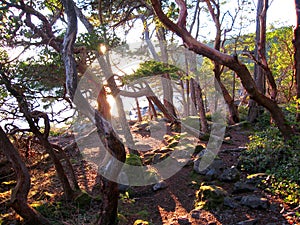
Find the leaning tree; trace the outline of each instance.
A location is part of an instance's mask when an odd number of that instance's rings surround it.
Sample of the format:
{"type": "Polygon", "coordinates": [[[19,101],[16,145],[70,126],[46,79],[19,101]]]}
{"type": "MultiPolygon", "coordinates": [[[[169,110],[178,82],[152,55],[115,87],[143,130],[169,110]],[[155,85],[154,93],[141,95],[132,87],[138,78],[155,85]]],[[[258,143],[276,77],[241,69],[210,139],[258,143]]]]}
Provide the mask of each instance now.
{"type": "Polygon", "coordinates": [[[238,55],[229,55],[216,50],[195,39],[191,33],[186,29],[186,24],[188,13],[187,7],[185,2],[181,0],[175,0],[180,9],[179,17],[176,23],[169,19],[162,9],[160,1],[156,0],[151,0],[152,5],[155,12],[158,17],[163,24],[170,30],[177,34],[182,40],[184,44],[189,50],[193,51],[198,54],[205,56],[213,61],[225,66],[234,71],[240,79],[250,98],[254,100],[259,104],[266,108],[270,113],[275,122],[282,134],[285,139],[290,139],[293,133],[292,127],[288,124],[282,111],[276,102],[259,91],[255,82],[252,77],[250,72],[246,66],[239,60],[238,55]]]}

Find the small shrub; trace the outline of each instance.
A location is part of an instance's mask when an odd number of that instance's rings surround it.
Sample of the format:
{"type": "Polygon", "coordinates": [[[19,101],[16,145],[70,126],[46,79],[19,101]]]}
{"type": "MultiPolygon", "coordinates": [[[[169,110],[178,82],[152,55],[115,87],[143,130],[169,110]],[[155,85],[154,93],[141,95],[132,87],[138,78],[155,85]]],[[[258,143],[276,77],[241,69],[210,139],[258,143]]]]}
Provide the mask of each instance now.
{"type": "Polygon", "coordinates": [[[287,142],[284,141],[276,127],[270,127],[263,131],[257,132],[250,137],[250,142],[247,147],[247,150],[241,154],[239,166],[244,170],[254,173],[258,173],[261,172],[269,175],[267,179],[263,179],[259,186],[272,193],[281,196],[288,204],[299,204],[300,194],[300,149],[299,136],[287,142]]]}

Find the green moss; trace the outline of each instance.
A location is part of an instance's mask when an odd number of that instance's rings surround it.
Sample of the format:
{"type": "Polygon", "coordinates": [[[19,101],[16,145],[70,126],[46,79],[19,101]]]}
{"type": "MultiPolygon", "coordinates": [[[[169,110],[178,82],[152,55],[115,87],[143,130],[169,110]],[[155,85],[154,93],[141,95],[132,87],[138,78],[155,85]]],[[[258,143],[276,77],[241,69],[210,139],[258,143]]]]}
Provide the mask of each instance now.
{"type": "Polygon", "coordinates": [[[218,186],[212,185],[201,185],[199,189],[196,194],[195,208],[200,209],[204,209],[209,210],[218,208],[222,206],[224,201],[224,198],[227,194],[227,192],[222,188],[218,186]]]}
{"type": "Polygon", "coordinates": [[[133,225],[149,225],[149,222],[147,221],[141,220],[139,219],[135,221],[133,225]]]}
{"type": "Polygon", "coordinates": [[[126,155],[126,159],[125,163],[129,165],[136,166],[143,166],[142,160],[141,160],[140,156],[133,154],[128,154],[126,155]]]}

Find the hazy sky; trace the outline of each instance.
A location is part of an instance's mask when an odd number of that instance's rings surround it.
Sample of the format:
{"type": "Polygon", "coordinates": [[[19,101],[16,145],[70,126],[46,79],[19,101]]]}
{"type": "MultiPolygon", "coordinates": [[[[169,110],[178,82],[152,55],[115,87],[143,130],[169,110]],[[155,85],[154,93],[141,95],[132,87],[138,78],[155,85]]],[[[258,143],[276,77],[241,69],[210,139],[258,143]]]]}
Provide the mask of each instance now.
{"type": "Polygon", "coordinates": [[[289,25],[295,25],[296,23],[295,0],[274,0],[273,1],[269,9],[268,8],[267,21],[269,22],[280,21],[285,23],[289,25]]]}

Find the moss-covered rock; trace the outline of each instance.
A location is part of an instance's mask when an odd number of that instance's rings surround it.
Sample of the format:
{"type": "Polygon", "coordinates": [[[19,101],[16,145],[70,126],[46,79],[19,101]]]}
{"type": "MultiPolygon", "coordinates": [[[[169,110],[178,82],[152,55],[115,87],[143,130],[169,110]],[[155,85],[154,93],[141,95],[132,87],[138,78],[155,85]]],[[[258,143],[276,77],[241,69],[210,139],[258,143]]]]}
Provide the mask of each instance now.
{"type": "Polygon", "coordinates": [[[196,194],[195,208],[198,209],[205,209],[209,210],[218,208],[222,206],[224,202],[224,197],[228,195],[226,191],[222,188],[218,186],[212,185],[201,185],[199,189],[196,194]]]}

